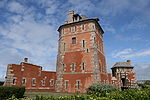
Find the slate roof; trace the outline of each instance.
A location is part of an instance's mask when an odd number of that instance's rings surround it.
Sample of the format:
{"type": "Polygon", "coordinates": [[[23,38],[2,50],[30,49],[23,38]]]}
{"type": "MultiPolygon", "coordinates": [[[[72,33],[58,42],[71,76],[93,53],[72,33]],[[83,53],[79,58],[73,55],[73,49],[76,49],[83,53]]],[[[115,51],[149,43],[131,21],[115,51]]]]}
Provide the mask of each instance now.
{"type": "Polygon", "coordinates": [[[111,68],[115,68],[116,66],[116,68],[121,67],[130,67],[128,68],[133,67],[130,63],[126,62],[116,62],[116,64],[111,68]]]}
{"type": "Polygon", "coordinates": [[[89,18],[84,15],[75,14],[72,16],[79,16],[81,19],[78,21],[77,21],[70,23],[66,23],[60,26],[57,31],[61,31],[59,30],[64,26],[75,24],[81,22],[88,21],[92,20],[90,21],[94,20],[102,31],[102,35],[104,32],[99,23],[98,24],[99,18],[89,18]]]}

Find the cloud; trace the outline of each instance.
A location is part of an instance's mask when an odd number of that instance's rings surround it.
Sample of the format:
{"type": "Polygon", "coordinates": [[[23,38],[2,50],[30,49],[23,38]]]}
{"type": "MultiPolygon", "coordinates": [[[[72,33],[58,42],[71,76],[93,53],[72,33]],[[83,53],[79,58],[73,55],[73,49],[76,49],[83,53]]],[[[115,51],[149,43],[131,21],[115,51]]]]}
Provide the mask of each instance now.
{"type": "Polygon", "coordinates": [[[0,75],[0,81],[4,81],[5,77],[4,75],[0,75]]]}
{"type": "Polygon", "coordinates": [[[112,57],[120,57],[122,58],[125,57],[123,56],[132,52],[132,49],[131,48],[127,48],[127,49],[122,50],[118,52],[116,52],[112,54],[112,57]]]}
{"type": "Polygon", "coordinates": [[[135,58],[140,57],[150,56],[150,49],[147,50],[139,51],[138,51],[131,54],[125,55],[124,56],[125,59],[131,58],[135,58]]]}
{"type": "Polygon", "coordinates": [[[7,6],[7,9],[12,12],[15,13],[23,13],[26,8],[18,2],[14,1],[13,2],[9,2],[7,6]]]}
{"type": "Polygon", "coordinates": [[[116,30],[111,24],[106,21],[104,25],[103,23],[103,27],[106,33],[116,34],[116,30]],[[106,25],[106,23],[107,23],[107,24],[106,25]]]}
{"type": "Polygon", "coordinates": [[[138,18],[137,17],[135,18],[128,24],[127,23],[127,27],[126,25],[127,29],[133,29],[131,30],[135,29],[138,30],[136,29],[141,30],[143,30],[149,26],[142,20],[144,19],[138,18]]]}
{"type": "Polygon", "coordinates": [[[150,80],[149,74],[150,70],[150,64],[141,62],[137,63],[135,63],[134,66],[135,66],[134,69],[136,73],[136,75],[139,81],[140,80],[150,80]]]}
{"type": "Polygon", "coordinates": [[[93,11],[95,7],[92,1],[90,0],[83,1],[81,0],[75,0],[77,1],[72,0],[68,0],[68,3],[70,3],[72,7],[69,9],[75,9],[76,11],[81,13],[81,11],[84,15],[85,14],[88,12],[86,11],[90,12],[94,12],[93,11]]]}
{"type": "MultiPolygon", "coordinates": [[[[0,24],[0,58],[4,58],[0,60],[1,76],[0,80],[2,80],[4,75],[6,71],[7,64],[18,64],[22,61],[24,57],[28,57],[29,58],[29,62],[35,64],[43,66],[44,71],[45,70],[53,70],[54,72],[56,65],[57,45],[58,36],[57,27],[58,21],[54,16],[55,15],[49,16],[50,12],[45,14],[41,14],[43,13],[35,11],[37,10],[36,6],[31,6],[23,5],[20,3],[16,1],[11,1],[13,2],[8,2],[7,6],[3,9],[6,9],[10,12],[4,12],[3,17],[8,21],[3,21],[3,24],[0,24]],[[17,14],[12,14],[12,13],[16,13],[17,14]]],[[[53,14],[57,12],[56,8],[50,8],[53,9],[53,14]]],[[[47,8],[44,4],[43,7],[43,11],[47,9],[47,8]]]]}
{"type": "Polygon", "coordinates": [[[135,51],[136,50],[132,51],[134,50],[130,48],[128,48],[117,52],[113,52],[112,55],[113,58],[118,58],[116,57],[123,59],[136,58],[141,57],[150,56],[150,49],[145,50],[135,51]]]}
{"type": "MultiPolygon", "coordinates": [[[[129,41],[135,42],[140,41],[146,41],[142,39],[144,38],[143,37],[142,34],[140,34],[130,33],[130,38],[128,35],[118,34],[120,33],[116,34],[115,34],[114,38],[117,40],[122,41],[126,41],[124,42],[129,41]]],[[[125,33],[125,30],[124,31],[125,33]]]]}

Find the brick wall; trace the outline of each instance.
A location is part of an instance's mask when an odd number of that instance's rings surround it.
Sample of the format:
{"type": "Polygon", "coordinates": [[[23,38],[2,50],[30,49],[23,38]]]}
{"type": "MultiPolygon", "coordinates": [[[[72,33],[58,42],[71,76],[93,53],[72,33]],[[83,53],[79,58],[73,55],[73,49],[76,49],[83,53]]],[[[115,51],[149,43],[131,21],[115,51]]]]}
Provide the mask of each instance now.
{"type": "Polygon", "coordinates": [[[8,67],[6,75],[6,79],[4,85],[5,86],[25,86],[27,91],[55,91],[56,74],[56,72],[42,71],[42,67],[37,65],[30,64],[30,63],[23,62],[19,65],[13,64],[8,65],[8,67]]]}

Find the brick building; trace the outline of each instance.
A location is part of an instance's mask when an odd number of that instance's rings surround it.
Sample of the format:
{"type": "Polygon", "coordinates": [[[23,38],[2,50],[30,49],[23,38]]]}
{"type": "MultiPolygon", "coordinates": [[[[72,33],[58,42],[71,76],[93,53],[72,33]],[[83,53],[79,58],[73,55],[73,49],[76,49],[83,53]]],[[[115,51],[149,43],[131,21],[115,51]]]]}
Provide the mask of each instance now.
{"type": "MultiPolygon", "coordinates": [[[[54,72],[42,71],[42,67],[40,66],[31,64],[26,61],[27,59],[19,65],[14,64],[8,65],[7,73],[6,75],[5,86],[26,86],[27,91],[41,91],[39,90],[48,91],[64,92],[75,93],[85,93],[87,88],[92,84],[95,83],[112,84],[120,87],[123,86],[127,86],[127,79],[128,81],[128,86],[133,85],[132,83],[135,83],[135,73],[132,72],[133,66],[131,66],[129,62],[124,62],[128,65],[126,66],[119,66],[118,63],[113,66],[112,70],[112,74],[106,72],[106,64],[104,52],[103,37],[104,32],[99,23],[98,24],[99,19],[97,18],[88,18],[85,16],[73,13],[75,12],[73,11],[69,11],[68,14],[68,18],[64,25],[61,25],[58,29],[59,34],[57,62],[56,67],[56,72],[54,72]],[[122,70],[120,69],[124,69],[124,74],[123,74],[118,70],[122,70]],[[125,78],[123,77],[124,75],[125,73],[125,78]]],[[[120,63],[123,64],[125,63],[120,63]]]]}
{"type": "Polygon", "coordinates": [[[4,86],[24,86],[26,87],[26,91],[55,91],[56,72],[44,71],[42,71],[42,67],[37,65],[31,64],[27,62],[27,58],[25,58],[25,61],[20,63],[19,65],[15,64],[9,64],[7,67],[6,80],[5,78],[4,86]]]}
{"type": "Polygon", "coordinates": [[[133,65],[132,67],[131,62],[132,61],[128,60],[125,62],[116,62],[116,64],[111,68],[112,70],[112,84],[113,84],[120,87],[124,88],[128,88],[129,87],[133,88],[137,86],[136,83],[136,75],[133,71],[133,65]]]}
{"type": "Polygon", "coordinates": [[[94,83],[111,83],[111,75],[107,73],[106,72],[106,64],[104,52],[103,39],[103,33],[104,33],[99,23],[98,24],[99,19],[97,18],[88,18],[84,16],[78,15],[80,14],[74,14],[74,11],[69,11],[68,14],[68,19],[65,23],[65,24],[60,26],[58,30],[59,32],[59,44],[57,62],[57,68],[56,66],[57,72],[56,70],[57,76],[57,86],[56,90],[59,92],[83,92],[87,91],[85,89],[89,87],[89,85],[93,84],[94,83]]]}

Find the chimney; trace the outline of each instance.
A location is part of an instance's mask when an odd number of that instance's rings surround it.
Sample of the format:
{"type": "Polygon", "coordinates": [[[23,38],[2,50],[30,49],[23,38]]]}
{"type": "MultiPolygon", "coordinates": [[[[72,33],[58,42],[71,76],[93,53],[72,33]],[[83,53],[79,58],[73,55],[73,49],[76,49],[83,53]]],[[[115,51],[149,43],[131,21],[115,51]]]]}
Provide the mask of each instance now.
{"type": "Polygon", "coordinates": [[[73,22],[73,18],[74,12],[73,10],[69,10],[68,13],[68,23],[72,23],[73,22]]]}
{"type": "Polygon", "coordinates": [[[131,64],[131,60],[127,60],[128,63],[131,64]]]}
{"type": "Polygon", "coordinates": [[[28,62],[28,58],[24,58],[24,62],[28,62]]]}

